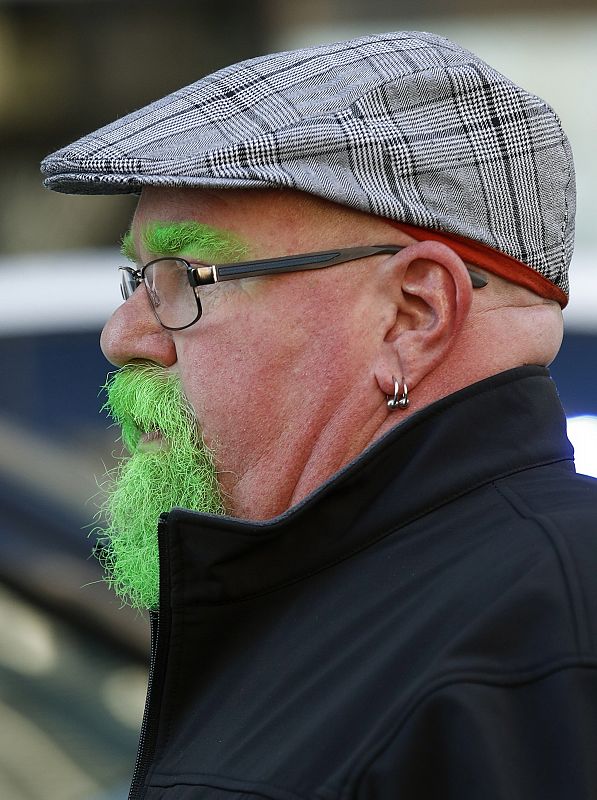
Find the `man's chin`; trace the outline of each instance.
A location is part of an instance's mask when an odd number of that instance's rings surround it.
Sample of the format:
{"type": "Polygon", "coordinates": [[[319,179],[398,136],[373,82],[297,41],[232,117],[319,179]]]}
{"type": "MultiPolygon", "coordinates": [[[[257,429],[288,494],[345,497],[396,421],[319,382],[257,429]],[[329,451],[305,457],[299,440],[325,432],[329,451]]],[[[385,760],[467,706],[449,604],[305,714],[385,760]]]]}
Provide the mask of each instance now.
{"type": "Polygon", "coordinates": [[[155,436],[138,446],[133,456],[122,464],[105,504],[109,524],[103,534],[107,541],[99,555],[106,572],[106,580],[123,602],[136,608],[157,609],[159,602],[159,573],[157,527],[160,515],[176,506],[212,513],[224,513],[212,457],[204,450],[171,447],[163,436],[155,436]]]}
{"type": "Polygon", "coordinates": [[[105,568],[107,581],[124,603],[140,608],[156,609],[159,602],[159,576],[157,528],[160,515],[176,506],[213,513],[224,513],[213,455],[203,444],[193,410],[184,397],[178,379],[160,367],[151,364],[139,365],[131,364],[116,372],[107,383],[108,401],[106,405],[113,419],[121,426],[123,442],[133,455],[116,469],[104,508],[109,526],[102,532],[108,545],[100,551],[100,559],[105,568]]]}

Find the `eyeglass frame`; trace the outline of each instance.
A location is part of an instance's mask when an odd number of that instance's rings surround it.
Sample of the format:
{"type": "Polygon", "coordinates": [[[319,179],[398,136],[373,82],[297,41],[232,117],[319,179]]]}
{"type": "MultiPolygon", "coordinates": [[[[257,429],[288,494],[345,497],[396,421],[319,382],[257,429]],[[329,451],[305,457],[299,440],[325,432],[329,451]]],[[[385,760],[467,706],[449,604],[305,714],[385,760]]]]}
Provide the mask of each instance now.
{"type": "MultiPolygon", "coordinates": [[[[396,254],[410,245],[370,245],[286,256],[270,259],[212,265],[175,256],[160,257],[149,262],[140,269],[119,266],[119,270],[127,273],[134,279],[135,287],[130,293],[124,274],[121,280],[121,293],[125,303],[142,282],[145,285],[153,312],[161,326],[167,330],[183,330],[195,324],[202,317],[202,305],[196,289],[201,286],[236,279],[280,274],[324,268],[361,259],[374,255],[396,254]],[[144,278],[146,270],[151,266],[162,261],[176,261],[185,266],[189,283],[194,293],[197,305],[197,315],[190,323],[175,327],[166,325],[160,320],[151,295],[151,290],[144,278]]],[[[473,288],[484,288],[488,283],[487,279],[466,265],[473,288]]]]}

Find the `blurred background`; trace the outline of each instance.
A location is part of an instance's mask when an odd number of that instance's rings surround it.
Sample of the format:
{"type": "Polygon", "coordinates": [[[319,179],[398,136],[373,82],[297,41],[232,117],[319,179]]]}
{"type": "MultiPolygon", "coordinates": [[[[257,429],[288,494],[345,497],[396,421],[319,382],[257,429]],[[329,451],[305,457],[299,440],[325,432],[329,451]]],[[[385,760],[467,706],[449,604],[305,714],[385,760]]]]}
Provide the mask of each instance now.
{"type": "Polygon", "coordinates": [[[43,190],[38,171],[42,156],[107,122],[231,62],[272,51],[395,29],[424,29],[443,34],[472,49],[517,82],[545,98],[558,110],[575,150],[578,184],[577,242],[564,345],[552,369],[568,416],[580,471],[597,474],[597,194],[597,161],[594,156],[597,128],[597,11],[593,0],[502,0],[499,4],[468,0],[201,0],[160,3],[119,0],[0,2],[0,694],[0,797],[10,800],[119,800],[127,795],[145,693],[148,647],[147,624],[142,615],[123,610],[101,582],[88,538],[97,509],[93,499],[106,468],[114,465],[115,433],[101,412],[100,388],[109,369],[97,345],[102,323],[120,301],[117,283],[118,243],[129,222],[135,202],[129,197],[68,197],[43,190]]]}

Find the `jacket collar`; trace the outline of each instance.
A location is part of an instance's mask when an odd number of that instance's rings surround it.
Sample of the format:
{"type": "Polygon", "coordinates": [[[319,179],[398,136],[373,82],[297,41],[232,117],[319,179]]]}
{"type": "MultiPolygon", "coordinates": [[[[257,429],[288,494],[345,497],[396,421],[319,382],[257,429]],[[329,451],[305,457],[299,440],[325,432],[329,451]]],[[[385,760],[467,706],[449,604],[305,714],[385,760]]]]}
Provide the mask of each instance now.
{"type": "Polygon", "coordinates": [[[174,508],[161,528],[161,554],[167,546],[170,561],[169,580],[171,606],[220,603],[258,595],[310,575],[347,558],[430,511],[497,478],[531,467],[573,458],[572,448],[566,437],[566,421],[555,387],[546,368],[530,366],[510,370],[465,388],[429,406],[398,425],[300,503],[272,521],[252,522],[174,508]]]}

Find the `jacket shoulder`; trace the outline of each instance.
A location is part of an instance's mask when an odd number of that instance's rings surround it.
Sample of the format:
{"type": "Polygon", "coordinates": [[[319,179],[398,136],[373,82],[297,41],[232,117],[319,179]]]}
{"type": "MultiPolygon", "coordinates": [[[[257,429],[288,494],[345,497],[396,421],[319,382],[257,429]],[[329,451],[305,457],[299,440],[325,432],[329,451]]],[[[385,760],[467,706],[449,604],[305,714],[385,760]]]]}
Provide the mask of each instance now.
{"type": "Polygon", "coordinates": [[[534,540],[540,551],[551,553],[552,579],[560,584],[575,622],[577,644],[581,652],[597,652],[597,547],[597,479],[575,473],[569,462],[526,470],[495,482],[495,488],[509,506],[512,517],[518,520],[515,527],[523,534],[534,540]]]}
{"type": "Polygon", "coordinates": [[[482,674],[448,682],[427,693],[395,731],[372,752],[362,775],[358,795],[362,799],[422,798],[449,800],[473,800],[482,796],[486,800],[555,800],[592,797],[597,781],[597,761],[594,756],[597,743],[597,661],[552,665],[530,675],[492,681],[482,674]]]}
{"type": "Polygon", "coordinates": [[[532,521],[545,530],[566,540],[570,547],[576,547],[583,539],[591,544],[597,558],[597,479],[576,473],[571,463],[566,461],[528,469],[495,481],[495,487],[518,517],[532,521]]]}

